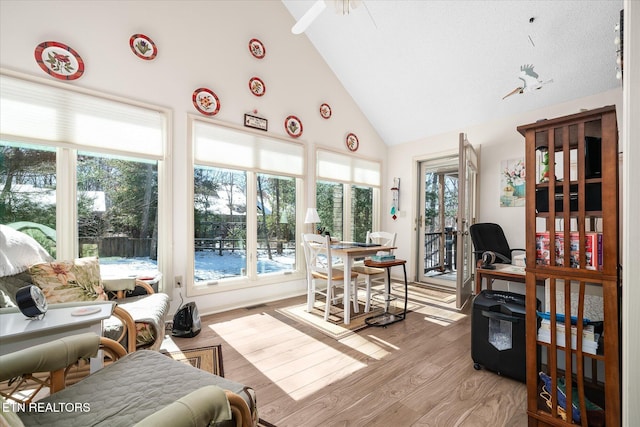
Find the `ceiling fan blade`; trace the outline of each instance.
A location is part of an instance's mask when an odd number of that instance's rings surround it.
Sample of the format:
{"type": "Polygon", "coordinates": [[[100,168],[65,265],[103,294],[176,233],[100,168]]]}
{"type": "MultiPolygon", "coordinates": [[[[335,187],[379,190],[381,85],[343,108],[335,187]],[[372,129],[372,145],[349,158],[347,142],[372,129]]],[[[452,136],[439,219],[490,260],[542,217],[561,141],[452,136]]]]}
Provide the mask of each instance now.
{"type": "Polygon", "coordinates": [[[307,28],[320,14],[326,7],[325,0],[317,0],[312,6],[297,22],[292,28],[292,34],[300,34],[304,32],[307,28]]]}

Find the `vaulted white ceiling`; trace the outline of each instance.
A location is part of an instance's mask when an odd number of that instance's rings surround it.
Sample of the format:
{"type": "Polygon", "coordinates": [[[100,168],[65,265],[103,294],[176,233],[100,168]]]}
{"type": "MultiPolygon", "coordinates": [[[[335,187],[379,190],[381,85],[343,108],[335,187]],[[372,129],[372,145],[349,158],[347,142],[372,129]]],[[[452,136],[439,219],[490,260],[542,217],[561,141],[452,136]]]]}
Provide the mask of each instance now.
{"type": "MultiPolygon", "coordinates": [[[[464,131],[466,127],[621,87],[621,82],[615,78],[616,52],[614,27],[619,21],[622,0],[591,1],[435,1],[375,0],[353,1],[358,7],[342,15],[342,0],[325,0],[327,7],[299,37],[307,37],[339,79],[385,142],[390,145],[413,141],[449,131],[464,131]],[[521,65],[532,64],[541,81],[554,80],[535,92],[503,97],[523,83],[518,77],[521,65]]],[[[292,25],[314,4],[316,0],[281,0],[293,16],[292,25]]]]}

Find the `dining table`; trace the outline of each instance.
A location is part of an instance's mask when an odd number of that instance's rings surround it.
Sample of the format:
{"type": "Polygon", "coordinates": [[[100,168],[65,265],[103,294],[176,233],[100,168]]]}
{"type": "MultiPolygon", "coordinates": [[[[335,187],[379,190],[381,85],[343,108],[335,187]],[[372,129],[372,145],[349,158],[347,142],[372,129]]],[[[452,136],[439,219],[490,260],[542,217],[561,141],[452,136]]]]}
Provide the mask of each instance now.
{"type": "MultiPolygon", "coordinates": [[[[397,248],[394,246],[386,246],[368,243],[350,242],[336,242],[331,245],[331,250],[332,256],[341,257],[344,267],[344,277],[347,278],[351,277],[351,270],[356,259],[374,255],[379,252],[388,252],[397,248]]],[[[344,324],[350,324],[351,305],[347,299],[343,304],[344,308],[344,324]]],[[[344,295],[351,295],[351,280],[344,280],[344,295]]]]}

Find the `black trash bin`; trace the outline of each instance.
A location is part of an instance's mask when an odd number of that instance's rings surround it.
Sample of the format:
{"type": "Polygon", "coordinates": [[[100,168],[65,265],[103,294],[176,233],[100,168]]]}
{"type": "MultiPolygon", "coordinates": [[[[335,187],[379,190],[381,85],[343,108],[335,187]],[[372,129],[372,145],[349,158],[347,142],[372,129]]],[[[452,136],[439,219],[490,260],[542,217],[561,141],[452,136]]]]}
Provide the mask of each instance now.
{"type": "MultiPolygon", "coordinates": [[[[526,345],[525,334],[526,330],[525,315],[525,295],[502,291],[484,290],[475,297],[473,304],[471,334],[471,351],[475,369],[485,368],[489,370],[522,382],[526,382],[526,345]]],[[[541,302],[537,300],[537,310],[540,310],[541,302]]]]}

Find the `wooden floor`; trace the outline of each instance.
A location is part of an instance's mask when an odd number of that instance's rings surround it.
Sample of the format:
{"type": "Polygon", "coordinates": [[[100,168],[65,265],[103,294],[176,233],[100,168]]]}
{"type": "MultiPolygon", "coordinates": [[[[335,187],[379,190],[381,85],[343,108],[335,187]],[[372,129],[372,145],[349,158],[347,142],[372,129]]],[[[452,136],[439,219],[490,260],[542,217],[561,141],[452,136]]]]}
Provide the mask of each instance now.
{"type": "Polygon", "coordinates": [[[442,311],[409,313],[405,321],[383,328],[367,328],[349,337],[338,341],[280,314],[276,309],[303,302],[303,296],[251,308],[235,310],[202,318],[202,331],[196,338],[173,338],[174,343],[183,350],[221,343],[225,377],[251,386],[256,390],[260,417],[278,427],[337,426],[526,426],[525,400],[526,388],[524,384],[483,370],[474,370],[470,352],[470,309],[461,314],[451,311],[451,316],[442,311]]]}

